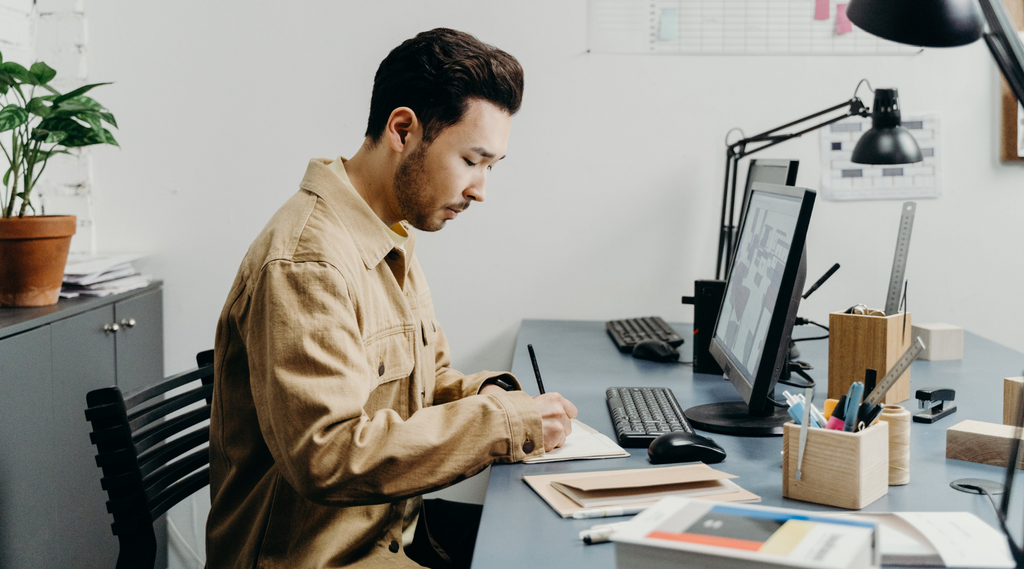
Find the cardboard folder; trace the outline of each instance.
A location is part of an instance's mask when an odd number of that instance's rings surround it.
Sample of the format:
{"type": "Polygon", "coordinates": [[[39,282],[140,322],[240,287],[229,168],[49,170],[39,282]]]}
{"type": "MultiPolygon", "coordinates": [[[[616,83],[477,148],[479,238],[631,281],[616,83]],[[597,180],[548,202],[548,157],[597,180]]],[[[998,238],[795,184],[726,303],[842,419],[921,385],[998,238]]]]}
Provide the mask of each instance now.
{"type": "Polygon", "coordinates": [[[701,462],[676,466],[610,471],[567,473],[545,475],[525,476],[523,480],[562,517],[571,517],[573,513],[585,508],[555,487],[560,486],[571,489],[578,496],[598,498],[613,498],[617,506],[635,506],[652,504],[665,495],[676,494],[698,493],[701,499],[728,502],[760,502],[760,497],[741,488],[728,480],[737,476],[713,469],[701,462]],[[722,483],[724,492],[719,493],[705,493],[717,483],[722,483]]]}

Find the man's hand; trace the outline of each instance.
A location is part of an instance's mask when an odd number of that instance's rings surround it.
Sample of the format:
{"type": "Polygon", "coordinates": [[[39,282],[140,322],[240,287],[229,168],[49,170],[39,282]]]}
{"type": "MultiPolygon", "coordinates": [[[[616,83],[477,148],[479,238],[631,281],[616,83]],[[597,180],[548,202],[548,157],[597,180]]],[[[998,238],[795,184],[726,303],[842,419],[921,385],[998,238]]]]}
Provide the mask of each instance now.
{"type": "Polygon", "coordinates": [[[534,397],[542,418],[544,444],[546,453],[564,444],[566,437],[571,431],[571,419],[576,417],[578,413],[576,406],[557,393],[548,393],[534,397]]]}

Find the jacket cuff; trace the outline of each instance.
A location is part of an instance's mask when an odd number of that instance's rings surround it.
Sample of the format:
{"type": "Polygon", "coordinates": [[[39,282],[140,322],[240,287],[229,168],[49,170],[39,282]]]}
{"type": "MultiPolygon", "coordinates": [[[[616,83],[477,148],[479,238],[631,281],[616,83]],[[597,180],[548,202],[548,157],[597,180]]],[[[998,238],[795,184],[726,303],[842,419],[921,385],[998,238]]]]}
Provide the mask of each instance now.
{"type": "Polygon", "coordinates": [[[519,462],[529,457],[544,455],[543,429],[541,416],[536,404],[530,395],[521,391],[489,394],[501,404],[505,411],[508,419],[510,446],[508,455],[499,459],[498,462],[519,462]]]}

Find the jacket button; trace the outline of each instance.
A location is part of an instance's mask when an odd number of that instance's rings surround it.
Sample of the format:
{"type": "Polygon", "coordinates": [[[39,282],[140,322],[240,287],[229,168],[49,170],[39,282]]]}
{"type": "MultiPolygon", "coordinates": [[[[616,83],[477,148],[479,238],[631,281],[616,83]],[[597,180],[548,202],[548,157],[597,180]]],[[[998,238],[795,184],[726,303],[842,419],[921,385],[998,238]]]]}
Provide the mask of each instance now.
{"type": "Polygon", "coordinates": [[[389,549],[392,553],[396,553],[398,552],[400,547],[399,543],[396,540],[392,540],[389,545],[389,549]]]}
{"type": "Polygon", "coordinates": [[[526,440],[523,445],[522,449],[524,453],[528,454],[532,453],[535,447],[534,442],[530,440],[526,440]]]}
{"type": "Polygon", "coordinates": [[[381,363],[378,369],[378,375],[381,376],[383,375],[385,371],[385,367],[383,363],[381,363]]]}

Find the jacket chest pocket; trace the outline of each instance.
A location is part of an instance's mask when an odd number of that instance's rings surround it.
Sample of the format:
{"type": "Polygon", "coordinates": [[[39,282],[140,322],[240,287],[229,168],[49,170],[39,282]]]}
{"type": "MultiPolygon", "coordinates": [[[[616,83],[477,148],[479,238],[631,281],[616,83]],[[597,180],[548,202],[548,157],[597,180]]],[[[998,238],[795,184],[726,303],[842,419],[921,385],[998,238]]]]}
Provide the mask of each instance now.
{"type": "Polygon", "coordinates": [[[364,347],[371,376],[375,377],[375,387],[398,380],[404,379],[408,380],[414,370],[414,348],[413,344],[416,335],[413,329],[399,328],[390,333],[371,339],[364,347]]]}

